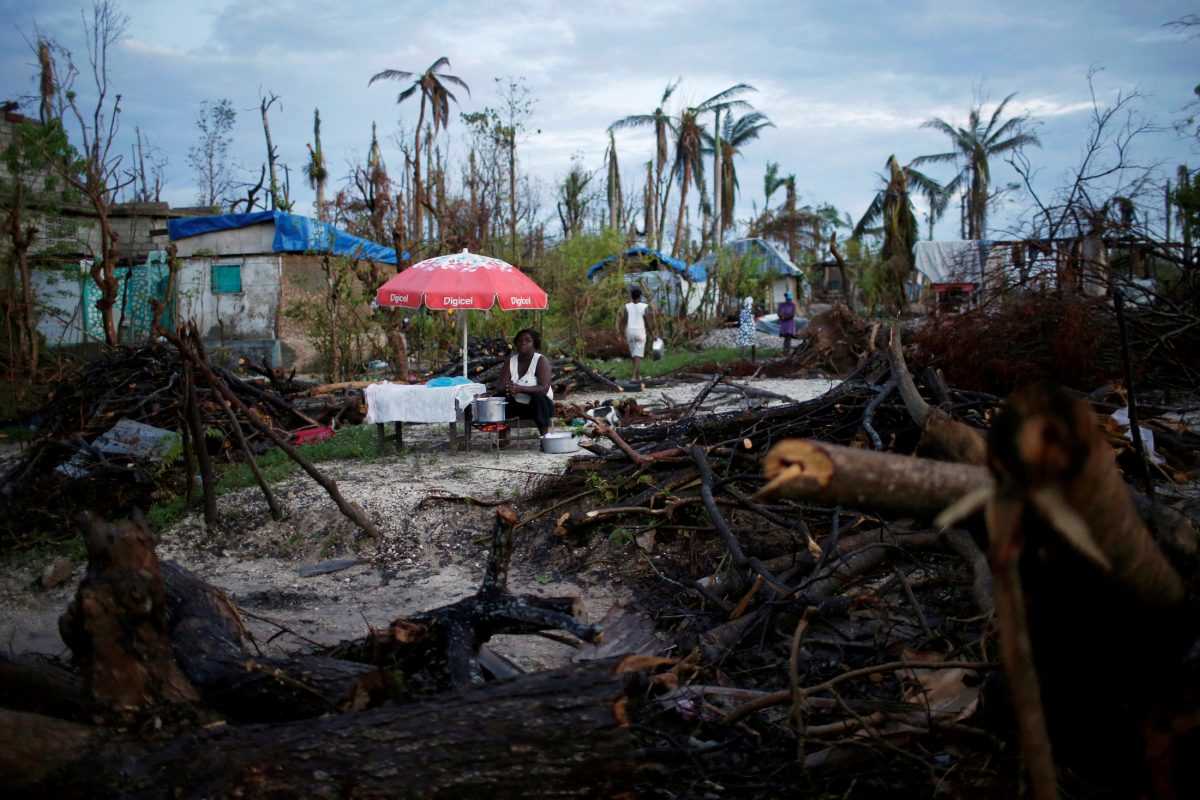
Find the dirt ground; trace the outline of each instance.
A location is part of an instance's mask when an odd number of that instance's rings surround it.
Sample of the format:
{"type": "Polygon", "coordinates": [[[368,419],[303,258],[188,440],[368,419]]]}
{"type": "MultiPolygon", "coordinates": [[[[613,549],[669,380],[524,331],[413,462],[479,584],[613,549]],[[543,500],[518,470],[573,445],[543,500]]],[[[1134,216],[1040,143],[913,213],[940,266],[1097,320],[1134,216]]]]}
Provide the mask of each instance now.
{"type": "MultiPolygon", "coordinates": [[[[320,464],[349,500],[359,503],[380,528],[382,540],[377,543],[358,533],[316,483],[299,473],[274,487],[288,514],[283,521],[272,521],[258,489],[244,489],[218,498],[218,529],[207,533],[198,514],[192,514],[160,536],[159,558],[176,561],[230,594],[246,615],[247,623],[264,652],[293,652],[315,642],[327,644],[360,637],[371,627],[383,627],[397,617],[446,604],[473,592],[483,574],[495,501],[517,501],[545,480],[561,475],[569,459],[592,455],[542,455],[533,432],[516,433],[512,447],[501,452],[478,438],[470,453],[448,452],[445,425],[406,427],[406,452],[364,462],[339,461],[320,464]],[[359,563],[337,572],[302,578],[301,569],[337,559],[358,559],[359,563]]],[[[629,600],[632,591],[611,559],[626,557],[608,548],[577,548],[564,559],[548,558],[529,529],[520,529],[509,584],[516,593],[580,597],[586,622],[600,622],[614,605],[629,600]]],[[[0,646],[11,652],[67,653],[57,633],[57,620],[73,594],[84,565],[63,586],[45,592],[34,587],[45,563],[32,562],[0,572],[0,646]]],[[[527,669],[555,666],[569,660],[573,650],[567,645],[535,637],[496,637],[493,647],[527,669]]],[[[835,384],[825,380],[754,380],[749,385],[802,400],[821,395],[835,384]]],[[[643,405],[660,401],[664,391],[672,403],[688,402],[703,386],[699,383],[628,393],[643,405]]],[[[613,398],[611,394],[572,395],[567,401],[584,404],[613,398]]]]}

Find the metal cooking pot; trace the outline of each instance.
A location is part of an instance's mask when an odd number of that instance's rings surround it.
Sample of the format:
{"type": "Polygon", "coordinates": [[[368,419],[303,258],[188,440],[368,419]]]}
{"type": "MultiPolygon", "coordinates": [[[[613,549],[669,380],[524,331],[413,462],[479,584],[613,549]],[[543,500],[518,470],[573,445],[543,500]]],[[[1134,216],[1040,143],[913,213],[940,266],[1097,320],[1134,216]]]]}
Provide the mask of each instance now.
{"type": "Polygon", "coordinates": [[[554,433],[548,433],[541,437],[541,447],[543,452],[557,454],[574,452],[578,450],[578,443],[570,432],[558,432],[554,433]]]}
{"type": "Polygon", "coordinates": [[[504,422],[506,418],[505,406],[508,401],[502,397],[489,397],[481,396],[472,400],[472,419],[475,424],[485,423],[504,422]]]}

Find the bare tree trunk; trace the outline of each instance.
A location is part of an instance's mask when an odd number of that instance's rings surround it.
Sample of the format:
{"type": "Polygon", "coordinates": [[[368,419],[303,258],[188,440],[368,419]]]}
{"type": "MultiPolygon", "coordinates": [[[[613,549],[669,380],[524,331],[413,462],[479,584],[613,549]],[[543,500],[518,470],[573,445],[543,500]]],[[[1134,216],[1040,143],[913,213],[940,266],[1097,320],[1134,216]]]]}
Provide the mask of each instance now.
{"type": "Polygon", "coordinates": [[[662,250],[665,233],[666,215],[668,210],[670,190],[673,179],[677,171],[677,163],[673,163],[665,184],[662,184],[664,188],[661,200],[661,204],[658,219],[658,233],[659,241],[657,249],[662,250]]]}
{"type": "Polygon", "coordinates": [[[721,111],[719,107],[714,113],[713,183],[714,192],[712,206],[712,217],[711,242],[715,251],[719,246],[722,211],[720,159],[721,155],[721,134],[720,127],[721,111]]]}
{"type": "Polygon", "coordinates": [[[655,220],[657,203],[653,178],[653,171],[652,162],[646,162],[646,185],[644,193],[644,216],[645,238],[647,246],[652,247],[656,246],[655,220]]]}
{"type": "Polygon", "coordinates": [[[136,143],[137,169],[137,177],[140,182],[140,191],[135,185],[135,194],[140,202],[149,202],[150,196],[147,180],[144,160],[142,139],[140,131],[140,127],[135,127],[136,143]]]}
{"type": "Polygon", "coordinates": [[[92,204],[96,211],[101,235],[101,257],[99,261],[93,261],[90,275],[102,294],[96,303],[96,308],[101,314],[106,344],[114,347],[119,343],[118,334],[113,312],[119,288],[115,273],[117,255],[116,250],[117,233],[113,230],[109,216],[109,207],[105,199],[93,197],[92,204]]]}
{"type": "Polygon", "coordinates": [[[20,358],[28,367],[27,376],[31,383],[35,378],[38,366],[39,352],[36,328],[34,321],[34,300],[31,271],[27,254],[37,232],[37,227],[23,224],[22,213],[24,206],[24,183],[16,179],[12,206],[9,210],[6,228],[12,244],[14,261],[17,268],[17,276],[21,284],[21,303],[9,303],[20,308],[16,316],[18,332],[20,358]]]}
{"type": "Polygon", "coordinates": [[[341,277],[328,254],[322,257],[322,268],[325,275],[327,287],[326,306],[328,315],[329,335],[329,360],[328,382],[335,382],[342,379],[342,368],[341,359],[342,341],[340,319],[340,299],[341,277]]]}
{"type": "Polygon", "coordinates": [[[314,109],[314,127],[313,168],[315,172],[313,179],[315,186],[315,201],[318,220],[329,221],[325,190],[327,177],[320,137],[320,122],[319,109],[314,109]]]}
{"type": "MultiPolygon", "coordinates": [[[[435,178],[433,167],[433,137],[432,132],[427,126],[425,137],[425,176],[424,191],[422,197],[423,204],[428,205],[435,192],[434,184],[435,178]]],[[[426,235],[427,240],[432,241],[436,239],[435,223],[434,214],[430,213],[426,235]]]]}
{"type": "Polygon", "coordinates": [[[796,194],[794,178],[789,178],[786,185],[786,206],[789,222],[787,233],[788,259],[795,263],[798,257],[796,230],[796,194]]]}
{"type": "Polygon", "coordinates": [[[516,187],[515,142],[516,131],[515,126],[508,131],[509,159],[509,198],[510,236],[513,260],[517,261],[517,234],[516,187]]]}
{"type": "Polygon", "coordinates": [[[421,132],[424,125],[424,117],[426,105],[426,98],[424,92],[422,94],[419,115],[414,138],[412,199],[410,205],[412,212],[412,243],[414,247],[419,247],[422,237],[423,229],[422,218],[423,214],[421,184],[421,162],[420,158],[421,138],[421,132]]]}
{"type": "Polygon", "coordinates": [[[678,258],[683,244],[686,233],[684,226],[687,207],[687,192],[689,183],[691,179],[691,163],[685,160],[684,167],[680,203],[672,252],[672,257],[678,258]]]}
{"type": "Polygon", "coordinates": [[[264,97],[260,99],[260,110],[266,143],[271,199],[271,209],[275,210],[279,207],[278,200],[279,189],[278,176],[276,165],[277,159],[277,152],[273,145],[269,126],[268,113],[269,108],[280,98],[270,92],[270,98],[264,97]]]}

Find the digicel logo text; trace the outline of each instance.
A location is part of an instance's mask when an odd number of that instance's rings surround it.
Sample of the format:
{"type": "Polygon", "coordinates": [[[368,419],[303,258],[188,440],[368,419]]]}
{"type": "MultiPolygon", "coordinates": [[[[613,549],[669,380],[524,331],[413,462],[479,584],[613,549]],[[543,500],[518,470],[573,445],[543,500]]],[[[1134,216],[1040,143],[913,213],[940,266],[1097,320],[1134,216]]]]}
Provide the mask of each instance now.
{"type": "Polygon", "coordinates": [[[394,304],[403,304],[408,302],[409,298],[408,294],[401,295],[393,293],[390,296],[390,302],[394,304]]]}
{"type": "Polygon", "coordinates": [[[510,305],[517,306],[527,306],[532,305],[532,299],[528,297],[514,297],[510,296],[510,305]]]}
{"type": "Polygon", "coordinates": [[[464,306],[471,306],[475,305],[474,298],[469,297],[463,298],[444,296],[443,299],[443,305],[455,307],[464,306]]]}

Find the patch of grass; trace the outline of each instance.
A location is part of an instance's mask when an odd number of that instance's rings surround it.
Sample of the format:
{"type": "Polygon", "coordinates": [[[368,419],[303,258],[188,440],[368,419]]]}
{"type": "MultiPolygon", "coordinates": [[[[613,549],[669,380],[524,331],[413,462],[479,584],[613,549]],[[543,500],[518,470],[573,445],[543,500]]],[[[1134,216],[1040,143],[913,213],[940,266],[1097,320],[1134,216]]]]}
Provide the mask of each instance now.
{"type": "MultiPolygon", "coordinates": [[[[657,361],[647,358],[642,361],[641,370],[643,377],[658,377],[681,371],[686,371],[689,367],[700,364],[719,364],[738,361],[742,359],[741,349],[734,347],[693,350],[677,350],[669,352],[657,361]]],[[[626,358],[613,361],[592,361],[591,365],[617,380],[629,380],[632,374],[632,361],[626,358]]],[[[758,358],[772,357],[781,351],[776,348],[758,348],[757,353],[758,358]]]]}
{"type": "Polygon", "coordinates": [[[185,497],[173,495],[169,499],[155,503],[147,513],[146,518],[152,530],[157,531],[163,530],[179,521],[186,514],[185,497]]]}
{"type": "MultiPolygon", "coordinates": [[[[369,460],[379,457],[372,425],[357,425],[343,428],[328,440],[299,448],[302,455],[314,463],[344,459],[369,460]]],[[[301,469],[281,448],[274,448],[256,457],[256,462],[267,483],[272,485],[282,481],[301,469]]],[[[217,467],[217,496],[241,489],[258,486],[248,463],[236,463],[217,467]]],[[[148,511],[147,518],[154,530],[163,530],[183,517],[187,511],[183,496],[174,495],[157,503],[148,511]]],[[[201,497],[201,487],[197,483],[196,496],[201,497]]]]}

